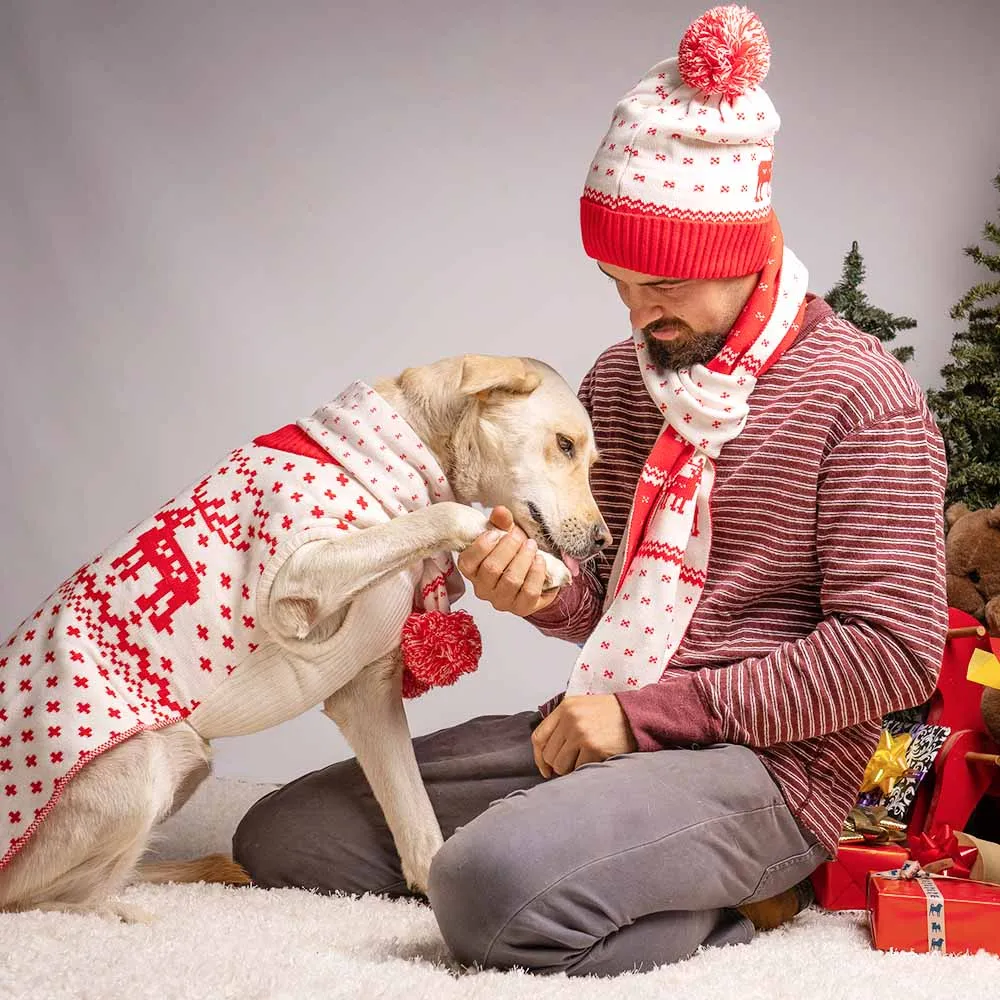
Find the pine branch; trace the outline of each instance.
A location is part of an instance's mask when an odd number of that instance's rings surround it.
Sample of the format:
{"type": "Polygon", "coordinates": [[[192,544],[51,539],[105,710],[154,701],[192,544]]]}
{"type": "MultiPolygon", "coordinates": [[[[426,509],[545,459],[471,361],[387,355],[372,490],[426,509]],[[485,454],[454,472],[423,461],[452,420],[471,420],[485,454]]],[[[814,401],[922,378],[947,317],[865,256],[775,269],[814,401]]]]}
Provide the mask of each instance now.
{"type": "MultiPolygon", "coordinates": [[[[952,309],[950,314],[953,319],[968,318],[969,310],[976,304],[984,300],[1000,296],[1000,280],[976,285],[966,293],[952,309]]],[[[1000,301],[994,306],[1000,319],[1000,301]]]]}
{"type": "MultiPolygon", "coordinates": [[[[941,389],[927,392],[928,401],[935,414],[945,443],[949,470],[947,502],[962,500],[974,508],[997,506],[1000,502],[1000,280],[986,280],[972,287],[951,310],[951,318],[966,320],[965,328],[955,333],[950,351],[950,361],[940,370],[945,383],[941,389]]],[[[963,250],[977,265],[992,274],[1000,274],[1000,254],[987,252],[978,246],[969,246],[963,250]]],[[[988,221],[983,230],[983,240],[1000,247],[1000,225],[988,221]]],[[[1000,176],[1000,172],[992,180],[994,188],[1000,193],[1000,176]]]]}
{"type": "MultiPolygon", "coordinates": [[[[866,270],[858,242],[854,241],[843,262],[841,280],[823,297],[839,316],[885,343],[895,339],[898,332],[916,327],[917,321],[907,316],[896,316],[887,311],[871,305],[862,287],[866,274],[866,270]]],[[[894,348],[891,353],[902,363],[912,358],[914,351],[912,346],[894,348]]]]}
{"type": "Polygon", "coordinates": [[[985,253],[977,246],[966,248],[966,253],[976,264],[985,268],[995,273],[1000,273],[1000,256],[985,253]]]}

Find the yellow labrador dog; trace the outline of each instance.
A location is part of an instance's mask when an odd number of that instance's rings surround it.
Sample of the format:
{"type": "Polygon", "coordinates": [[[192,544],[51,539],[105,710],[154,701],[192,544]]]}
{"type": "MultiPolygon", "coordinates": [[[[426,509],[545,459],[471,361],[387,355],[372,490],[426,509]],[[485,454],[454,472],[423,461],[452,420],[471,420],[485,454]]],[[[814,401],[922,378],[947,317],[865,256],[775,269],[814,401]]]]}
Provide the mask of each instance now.
{"type": "Polygon", "coordinates": [[[235,450],[221,465],[79,571],[22,625],[0,653],[0,785],[6,783],[9,829],[0,826],[0,909],[92,911],[129,918],[112,897],[129,881],[227,879],[211,861],[140,865],[154,826],[181,805],[210,770],[210,739],[259,731],[321,704],[350,741],[389,823],[409,886],[422,891],[442,836],[417,770],[401,697],[400,629],[418,598],[452,589],[450,552],[460,552],[486,529],[488,520],[468,503],[506,506],[543,553],[548,588],[561,586],[611,539],[589,488],[589,470],[597,455],[588,416],[571,389],[551,368],[535,360],[468,355],[406,370],[397,378],[353,386],[313,416],[235,450]]]}

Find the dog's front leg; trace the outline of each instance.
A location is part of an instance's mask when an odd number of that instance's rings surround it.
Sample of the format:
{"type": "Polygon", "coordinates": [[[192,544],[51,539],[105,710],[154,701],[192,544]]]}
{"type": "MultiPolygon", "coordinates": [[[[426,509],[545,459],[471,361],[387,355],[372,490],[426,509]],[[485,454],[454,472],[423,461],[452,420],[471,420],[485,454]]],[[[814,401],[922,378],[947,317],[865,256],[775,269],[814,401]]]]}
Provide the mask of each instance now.
{"type": "MultiPolygon", "coordinates": [[[[456,502],[445,501],[336,539],[319,539],[304,544],[292,554],[277,575],[270,596],[270,612],[273,626],[281,637],[304,640],[318,624],[336,613],[357,596],[391,575],[439,551],[461,552],[489,527],[489,521],[479,510],[456,502]]],[[[561,587],[571,582],[571,573],[559,558],[540,551],[546,570],[545,588],[561,587]]]]}
{"type": "Polygon", "coordinates": [[[336,722],[350,744],[384,814],[401,860],[404,879],[412,890],[425,894],[431,861],[443,842],[439,825],[421,778],[414,753],[401,695],[401,661],[398,651],[364,668],[350,683],[328,698],[324,704],[324,713],[336,722]]]}
{"type": "Polygon", "coordinates": [[[441,550],[461,551],[487,528],[487,517],[473,508],[449,500],[334,539],[320,539],[304,544],[292,554],[277,575],[270,595],[270,611],[274,628],[285,638],[305,639],[316,625],[346,606],[357,596],[391,575],[441,550]]]}

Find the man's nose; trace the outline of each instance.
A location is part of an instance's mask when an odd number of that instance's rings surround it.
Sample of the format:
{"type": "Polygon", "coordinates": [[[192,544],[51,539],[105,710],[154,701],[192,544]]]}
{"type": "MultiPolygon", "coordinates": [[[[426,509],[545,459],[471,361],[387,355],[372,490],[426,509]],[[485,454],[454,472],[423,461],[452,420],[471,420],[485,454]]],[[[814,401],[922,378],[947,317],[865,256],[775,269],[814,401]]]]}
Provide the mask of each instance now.
{"type": "Polygon", "coordinates": [[[663,307],[642,292],[636,292],[630,297],[629,308],[630,322],[633,330],[641,330],[653,323],[662,320],[665,316],[663,307]]]}

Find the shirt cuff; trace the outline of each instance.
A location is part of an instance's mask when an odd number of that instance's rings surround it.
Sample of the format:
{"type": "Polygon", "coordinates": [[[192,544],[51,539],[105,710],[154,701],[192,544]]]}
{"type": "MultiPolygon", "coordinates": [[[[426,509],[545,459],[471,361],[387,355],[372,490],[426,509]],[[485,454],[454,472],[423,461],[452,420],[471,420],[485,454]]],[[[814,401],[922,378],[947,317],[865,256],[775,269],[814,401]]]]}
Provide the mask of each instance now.
{"type": "Polygon", "coordinates": [[[685,672],[670,675],[659,682],[634,690],[616,692],[616,696],[629,724],[640,751],[652,751],[671,747],[712,744],[724,741],[720,719],[707,708],[697,686],[696,672],[685,672]]]}

